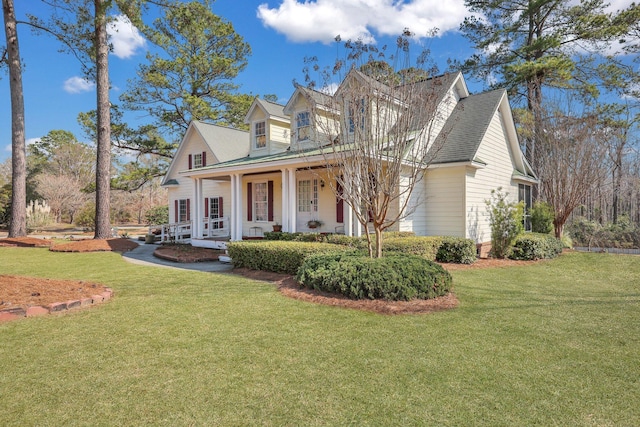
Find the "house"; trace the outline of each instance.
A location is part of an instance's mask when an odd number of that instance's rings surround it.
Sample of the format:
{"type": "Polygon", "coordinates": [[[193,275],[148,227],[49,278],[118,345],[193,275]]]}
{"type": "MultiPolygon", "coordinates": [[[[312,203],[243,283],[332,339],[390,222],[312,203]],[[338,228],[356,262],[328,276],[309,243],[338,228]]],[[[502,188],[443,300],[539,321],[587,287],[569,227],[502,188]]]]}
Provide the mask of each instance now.
{"type": "MultiPolygon", "coordinates": [[[[170,218],[179,236],[195,245],[205,245],[208,239],[225,237],[234,240],[261,236],[276,224],[282,225],[282,231],[316,231],[359,236],[364,230],[355,219],[353,210],[333,193],[325,170],[326,158],[318,152],[318,129],[314,129],[314,123],[344,120],[348,112],[329,108],[330,101],[340,93],[341,88],[332,96],[298,86],[285,106],[256,98],[246,115],[249,132],[193,121],[188,128],[163,181],[163,186],[168,188],[170,218]],[[310,220],[322,220],[322,227],[310,229],[310,220]]],[[[523,200],[530,206],[532,185],[537,184],[537,178],[521,152],[506,91],[497,90],[471,95],[461,73],[450,73],[414,84],[417,91],[436,87],[438,120],[414,120],[416,127],[431,126],[433,138],[429,143],[439,147],[425,171],[424,178],[413,191],[410,213],[396,225],[396,230],[414,232],[418,235],[444,235],[470,238],[479,244],[490,242],[490,229],[485,201],[490,198],[491,191],[501,186],[514,200],[523,200]]],[[[341,84],[375,84],[384,92],[384,86],[353,69],[341,84]]],[[[390,98],[391,108],[403,108],[400,103],[390,98]]]]}

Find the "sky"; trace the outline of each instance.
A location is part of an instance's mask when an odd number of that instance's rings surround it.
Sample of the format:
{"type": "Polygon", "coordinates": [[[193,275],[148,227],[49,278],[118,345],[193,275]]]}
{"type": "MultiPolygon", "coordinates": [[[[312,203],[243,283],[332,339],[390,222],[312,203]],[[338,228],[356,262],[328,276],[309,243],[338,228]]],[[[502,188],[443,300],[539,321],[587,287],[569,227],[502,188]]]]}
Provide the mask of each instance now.
{"type": "MultiPolygon", "coordinates": [[[[418,43],[430,49],[433,59],[442,69],[446,68],[447,59],[464,59],[472,53],[471,45],[458,33],[459,25],[468,14],[463,0],[231,0],[218,0],[212,5],[213,12],[231,22],[236,30],[252,48],[247,67],[234,82],[240,85],[240,92],[256,95],[274,94],[283,105],[294,91],[293,81],[303,82],[304,57],[317,56],[321,65],[329,65],[337,58],[337,47],[333,40],[339,34],[343,40],[358,39],[381,46],[394,46],[396,36],[408,27],[419,38],[418,43]],[[428,36],[435,27],[439,30],[437,38],[428,36]]],[[[96,109],[95,85],[84,78],[76,57],[60,52],[61,44],[48,35],[36,35],[24,25],[19,25],[18,32],[23,68],[26,136],[27,144],[57,129],[72,131],[80,141],[89,142],[77,122],[78,113],[96,109]]],[[[154,48],[125,20],[117,18],[110,32],[113,51],[110,56],[111,103],[119,103],[118,98],[127,88],[127,81],[135,78],[138,65],[145,62],[145,53],[154,48]]],[[[8,73],[0,71],[0,162],[11,156],[11,118],[8,73]]],[[[24,20],[27,13],[47,19],[41,2],[16,0],[15,5],[17,18],[24,20]]],[[[125,119],[133,125],[150,121],[142,112],[126,113],[125,119]]],[[[614,10],[627,6],[631,0],[613,0],[610,8],[614,10]]],[[[484,87],[467,79],[472,92],[480,92],[484,87]]]]}

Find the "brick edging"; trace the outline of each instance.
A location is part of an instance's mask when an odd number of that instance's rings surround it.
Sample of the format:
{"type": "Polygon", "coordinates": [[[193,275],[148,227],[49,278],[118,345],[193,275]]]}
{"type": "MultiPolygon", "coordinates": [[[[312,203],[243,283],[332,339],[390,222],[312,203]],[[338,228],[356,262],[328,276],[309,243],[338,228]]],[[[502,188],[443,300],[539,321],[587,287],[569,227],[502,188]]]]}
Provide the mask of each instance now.
{"type": "Polygon", "coordinates": [[[18,307],[9,308],[0,310],[0,322],[20,319],[26,317],[34,317],[81,308],[103,303],[111,299],[114,291],[110,288],[105,288],[103,292],[89,297],[76,300],[71,300],[64,302],[51,303],[46,306],[31,306],[26,308],[18,307]]]}

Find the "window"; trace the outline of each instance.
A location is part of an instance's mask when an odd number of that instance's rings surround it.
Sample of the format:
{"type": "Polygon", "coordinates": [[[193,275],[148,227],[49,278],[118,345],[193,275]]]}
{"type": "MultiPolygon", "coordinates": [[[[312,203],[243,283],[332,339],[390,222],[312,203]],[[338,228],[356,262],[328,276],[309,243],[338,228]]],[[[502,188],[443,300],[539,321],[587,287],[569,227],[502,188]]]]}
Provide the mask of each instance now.
{"type": "Polygon", "coordinates": [[[254,184],[254,203],[255,221],[268,221],[268,190],[266,182],[259,182],[254,184]]]}
{"type": "Polygon", "coordinates": [[[304,111],[306,112],[301,112],[297,114],[296,118],[297,138],[298,141],[308,140],[310,137],[310,115],[308,111],[304,111]]]}
{"type": "Polygon", "coordinates": [[[358,101],[349,101],[347,114],[348,118],[347,124],[349,133],[354,133],[356,129],[356,124],[360,128],[358,129],[363,130],[365,126],[366,111],[365,106],[365,99],[361,99],[358,101]]]}
{"type": "Polygon", "coordinates": [[[518,202],[524,201],[524,219],[523,217],[524,227],[525,231],[532,231],[531,222],[531,217],[530,213],[532,205],[532,191],[531,185],[519,184],[518,187],[518,202]]]}
{"type": "MultiPolygon", "coordinates": [[[[221,215],[221,197],[211,197],[209,204],[209,219],[216,220],[220,219],[221,215]]],[[[222,227],[222,222],[216,221],[211,224],[212,229],[218,229],[222,227]]]]}
{"type": "Polygon", "coordinates": [[[309,213],[318,211],[318,179],[312,180],[303,180],[299,181],[298,190],[298,212],[305,212],[309,213]]]}
{"type": "Polygon", "coordinates": [[[194,168],[198,168],[203,167],[203,162],[202,153],[197,153],[199,154],[194,154],[193,159],[193,166],[194,168]]]}
{"type": "Polygon", "coordinates": [[[189,220],[188,209],[188,200],[184,199],[182,199],[178,201],[178,222],[185,222],[189,220]]]}
{"type": "Polygon", "coordinates": [[[264,122],[257,122],[259,123],[255,123],[254,129],[255,133],[255,148],[265,148],[266,146],[266,123],[264,122]]]}

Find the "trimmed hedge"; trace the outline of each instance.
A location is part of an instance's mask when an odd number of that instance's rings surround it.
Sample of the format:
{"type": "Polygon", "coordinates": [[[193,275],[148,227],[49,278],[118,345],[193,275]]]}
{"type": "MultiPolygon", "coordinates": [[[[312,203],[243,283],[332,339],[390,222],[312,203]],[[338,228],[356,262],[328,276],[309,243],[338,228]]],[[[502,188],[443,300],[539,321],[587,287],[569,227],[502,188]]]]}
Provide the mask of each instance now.
{"type": "Polygon", "coordinates": [[[306,257],[312,254],[320,253],[335,252],[337,248],[335,245],[324,243],[290,242],[276,241],[241,241],[228,244],[228,253],[232,260],[234,267],[244,267],[252,269],[295,275],[306,257]]]}
{"type": "Polygon", "coordinates": [[[362,254],[348,253],[327,254],[313,255],[306,258],[297,275],[298,282],[304,287],[343,295],[351,299],[374,299],[397,300],[428,299],[444,295],[450,291],[452,282],[451,275],[437,264],[418,256],[394,254],[375,259],[362,254]]]}
{"type": "Polygon", "coordinates": [[[394,238],[383,239],[383,254],[389,255],[393,253],[399,253],[416,255],[431,261],[435,261],[438,250],[442,243],[443,239],[442,237],[414,237],[394,238]]]}
{"type": "Polygon", "coordinates": [[[547,234],[533,233],[528,233],[519,235],[515,242],[509,258],[516,260],[532,260],[554,258],[558,256],[562,251],[563,247],[563,243],[558,239],[553,236],[547,234]]]}
{"type": "Polygon", "coordinates": [[[476,261],[476,245],[474,241],[470,239],[453,237],[442,237],[442,242],[437,251],[436,257],[436,261],[447,263],[472,264],[476,261]]]}

